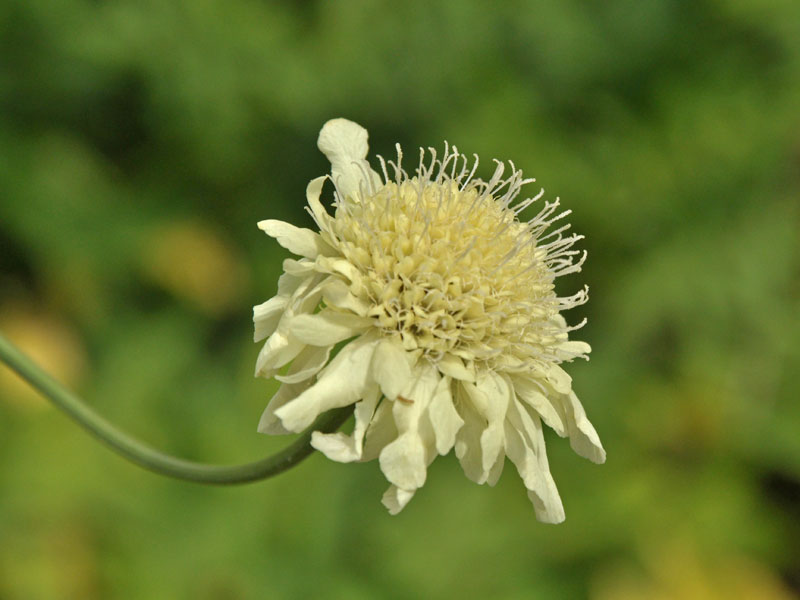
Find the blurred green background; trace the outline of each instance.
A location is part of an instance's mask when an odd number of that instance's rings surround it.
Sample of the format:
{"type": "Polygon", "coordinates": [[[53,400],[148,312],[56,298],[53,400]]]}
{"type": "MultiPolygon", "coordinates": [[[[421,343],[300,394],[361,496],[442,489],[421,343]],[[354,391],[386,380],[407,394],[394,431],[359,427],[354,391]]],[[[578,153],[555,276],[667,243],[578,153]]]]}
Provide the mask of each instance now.
{"type": "Polygon", "coordinates": [[[790,599],[800,595],[800,324],[800,11],[796,0],[636,0],[537,2],[258,2],[254,0],[99,1],[3,0],[0,4],[0,329],[109,418],[155,445],[187,458],[233,463],[264,456],[287,443],[256,434],[258,418],[275,385],[251,376],[259,347],[252,343],[251,306],[273,295],[286,252],[256,229],[256,221],[270,217],[310,226],[303,209],[305,184],[330,168],[314,144],[320,127],[329,117],[346,116],[369,128],[373,154],[451,142],[484,158],[511,159],[571,210],[574,229],[585,234],[589,258],[583,273],[562,282],[564,292],[590,284],[591,302],[567,315],[570,322],[590,318],[579,337],[593,345],[592,361],[570,365],[576,388],[608,451],[608,464],[597,467],[571,453],[567,441],[548,436],[550,463],[567,509],[566,524],[539,525],[511,467],[494,490],[469,483],[452,456],[435,461],[425,486],[400,516],[390,518],[378,500],[387,485],[376,463],[341,465],[317,456],[277,479],[221,490],[168,480],[137,469],[101,447],[0,367],[0,599],[121,598],[393,598],[790,599]]]}

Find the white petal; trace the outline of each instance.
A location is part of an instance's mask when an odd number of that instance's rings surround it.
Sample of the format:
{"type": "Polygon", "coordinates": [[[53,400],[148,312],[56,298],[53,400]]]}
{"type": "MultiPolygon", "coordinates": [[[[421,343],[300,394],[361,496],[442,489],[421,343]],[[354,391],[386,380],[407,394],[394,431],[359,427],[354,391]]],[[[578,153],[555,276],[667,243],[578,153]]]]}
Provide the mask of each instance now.
{"type": "Polygon", "coordinates": [[[321,231],[328,231],[328,222],[330,218],[327,212],[321,203],[319,199],[324,183],[329,178],[326,176],[322,176],[312,180],[308,185],[306,191],[306,196],[308,205],[311,211],[312,216],[321,231]]]}
{"type": "Polygon", "coordinates": [[[501,451],[498,455],[494,463],[489,470],[486,476],[486,482],[489,486],[494,487],[498,481],[502,473],[505,462],[505,453],[501,451]]]}
{"type": "MultiPolygon", "coordinates": [[[[299,260],[288,258],[283,261],[282,266],[285,273],[296,277],[307,277],[314,274],[316,262],[305,258],[299,260]]],[[[279,294],[284,294],[281,288],[281,284],[279,279],[279,294]]]]}
{"type": "Polygon", "coordinates": [[[298,383],[316,375],[328,361],[332,347],[307,346],[301,351],[293,361],[286,375],[275,375],[276,380],[286,383],[298,383]]]}
{"type": "Polygon", "coordinates": [[[425,448],[418,435],[413,432],[408,432],[402,434],[382,450],[379,457],[381,469],[388,481],[404,489],[417,489],[425,484],[426,474],[425,448]]]}
{"type": "Polygon", "coordinates": [[[571,391],[572,381],[571,377],[559,366],[553,363],[545,374],[545,377],[549,384],[558,392],[562,394],[567,394],[571,391]]]}
{"type": "Polygon", "coordinates": [[[406,490],[417,489],[424,484],[426,477],[426,470],[430,457],[435,456],[435,445],[433,433],[427,420],[423,418],[436,390],[439,379],[436,369],[428,363],[424,363],[414,370],[413,380],[404,388],[393,403],[392,412],[399,436],[382,450],[379,457],[381,470],[389,481],[400,488],[406,490]]]}
{"type": "Polygon", "coordinates": [[[407,354],[398,343],[388,339],[383,339],[378,345],[373,356],[371,368],[373,380],[380,386],[383,393],[389,400],[395,400],[412,381],[412,373],[407,354]]]}
{"type": "Polygon", "coordinates": [[[296,339],[305,343],[317,346],[329,346],[352,337],[368,329],[372,324],[373,320],[348,313],[325,309],[315,314],[303,314],[293,317],[287,325],[289,333],[296,339]]]}
{"type": "Polygon", "coordinates": [[[320,254],[332,254],[336,252],[323,241],[319,234],[311,230],[297,227],[283,221],[270,219],[258,222],[258,228],[277,240],[279,244],[294,254],[313,259],[320,254]]]}
{"type": "Polygon", "coordinates": [[[456,405],[458,412],[464,423],[457,433],[455,447],[455,452],[465,474],[469,479],[477,483],[482,483],[486,480],[482,464],[481,434],[487,424],[474,407],[462,385],[458,385],[454,387],[459,401],[456,405]]]}
{"type": "Polygon", "coordinates": [[[283,268],[284,272],[280,277],[278,281],[278,296],[289,297],[293,295],[300,285],[314,277],[313,262],[308,266],[300,263],[292,259],[286,259],[283,263],[283,268]]]}
{"type": "Polygon", "coordinates": [[[255,328],[254,335],[254,341],[258,342],[264,339],[273,333],[288,302],[288,298],[284,296],[276,296],[261,304],[253,307],[253,319],[255,328]]]}
{"type": "Polygon", "coordinates": [[[555,430],[558,435],[562,437],[566,435],[566,427],[558,410],[554,407],[553,402],[544,395],[534,380],[528,379],[521,377],[514,377],[512,381],[517,396],[537,412],[548,426],[555,430]]]}
{"type": "Polygon", "coordinates": [[[259,353],[256,363],[255,375],[268,378],[273,376],[277,369],[287,364],[292,360],[305,348],[305,344],[289,337],[280,331],[275,331],[267,340],[259,353]]]}
{"type": "Polygon", "coordinates": [[[276,414],[288,430],[298,432],[310,425],[319,414],[330,409],[349,405],[362,398],[367,387],[369,367],[376,342],[371,336],[365,335],[347,344],[323,371],[319,373],[316,383],[294,400],[277,410],[276,414]]]}
{"type": "Polygon", "coordinates": [[[591,353],[591,348],[588,343],[581,341],[565,341],[558,345],[558,350],[564,353],[572,358],[582,356],[591,353]]]}
{"type": "Polygon", "coordinates": [[[562,502],[549,469],[541,422],[538,417],[529,415],[522,405],[516,399],[511,405],[508,412],[509,418],[507,425],[506,450],[509,457],[515,464],[528,491],[528,496],[533,504],[537,519],[544,522],[555,523],[563,521],[565,517],[562,502]]]}
{"type": "Polygon", "coordinates": [[[447,352],[437,364],[441,373],[455,379],[474,382],[476,378],[475,368],[468,368],[464,363],[462,359],[447,352]]]}
{"type": "Polygon", "coordinates": [[[454,407],[451,391],[451,381],[449,377],[445,377],[440,380],[428,410],[428,414],[436,437],[436,447],[439,454],[446,455],[455,444],[457,434],[464,422],[454,407]]]}
{"type": "Polygon", "coordinates": [[[588,419],[582,406],[574,392],[570,393],[560,398],[567,418],[567,424],[571,447],[577,454],[594,462],[600,464],[604,463],[606,459],[606,454],[598,435],[596,431],[588,419]]]}
{"type": "Polygon", "coordinates": [[[326,304],[340,309],[349,311],[362,317],[366,317],[370,307],[369,303],[351,293],[348,285],[340,279],[332,276],[323,289],[323,298],[326,304]]]}
{"type": "Polygon", "coordinates": [[[319,270],[328,273],[341,275],[350,281],[353,293],[359,296],[366,293],[366,289],[363,282],[364,278],[358,268],[347,260],[343,258],[320,256],[316,260],[316,265],[319,270]]]}
{"type": "Polygon", "coordinates": [[[529,490],[527,494],[533,505],[536,517],[540,522],[555,524],[565,521],[565,514],[562,502],[551,474],[548,472],[543,474],[543,481],[539,491],[529,490]]]}
{"type": "Polygon", "coordinates": [[[489,371],[479,375],[476,384],[465,384],[464,387],[478,412],[487,420],[487,426],[481,435],[482,465],[484,476],[482,483],[487,480],[488,476],[504,446],[504,423],[507,409],[511,396],[511,389],[507,381],[502,377],[489,371]]]}
{"type": "Polygon", "coordinates": [[[319,432],[313,432],[311,443],[313,447],[322,452],[330,459],[340,462],[353,462],[361,459],[363,454],[363,439],[380,398],[380,390],[376,385],[365,393],[365,398],[355,404],[355,425],[352,435],[349,436],[341,432],[326,434],[319,432]]]}
{"type": "Polygon", "coordinates": [[[367,192],[375,190],[379,182],[378,175],[370,168],[369,164],[365,159],[368,153],[368,131],[361,126],[342,117],[328,121],[319,133],[318,146],[332,164],[332,178],[344,200],[348,198],[357,199],[361,185],[367,192]]]}
{"type": "Polygon", "coordinates": [[[382,503],[389,511],[390,515],[396,515],[405,507],[414,495],[416,490],[404,490],[392,485],[384,494],[382,498],[382,503]]]}
{"type": "Polygon", "coordinates": [[[383,448],[396,438],[398,434],[392,413],[392,402],[384,399],[379,404],[367,429],[361,461],[367,461],[372,460],[378,457],[383,448]]]}
{"type": "Polygon", "coordinates": [[[279,419],[275,416],[274,412],[288,402],[292,400],[309,387],[310,382],[303,382],[299,384],[283,384],[273,396],[263,412],[257,429],[259,433],[278,435],[292,433],[284,428],[279,419]]]}

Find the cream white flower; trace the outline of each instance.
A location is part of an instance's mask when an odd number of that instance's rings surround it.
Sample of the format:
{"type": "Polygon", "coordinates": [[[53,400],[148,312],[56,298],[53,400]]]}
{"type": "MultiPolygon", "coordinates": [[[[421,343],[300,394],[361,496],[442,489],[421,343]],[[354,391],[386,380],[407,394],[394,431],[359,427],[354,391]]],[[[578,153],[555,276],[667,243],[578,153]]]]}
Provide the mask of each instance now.
{"type": "Polygon", "coordinates": [[[516,466],[540,521],[559,522],[564,519],[563,507],[548,466],[543,435],[543,422],[569,441],[577,453],[599,464],[605,461],[605,452],[561,364],[590,353],[588,343],[568,340],[569,327],[560,312],[587,301],[586,288],[567,298],[554,294],[555,277],[579,271],[586,255],[572,248],[581,236],[565,234],[568,224],[546,231],[569,212],[558,212],[559,201],[546,202],[534,219],[521,223],[517,215],[543,195],[515,202],[522,186],[530,182],[511,163],[510,175],[499,161],[489,182],[476,178],[477,156],[473,164],[453,146],[438,158],[435,150],[422,151],[413,176],[404,171],[399,145],[396,162],[380,160],[380,175],[367,162],[367,130],[348,120],[335,118],[323,126],[317,144],[332,164],[331,175],[312,180],[307,189],[308,209],[320,232],[273,220],[260,221],[259,227],[300,259],[285,259],[277,295],[254,309],[255,341],[267,340],[257,359],[256,374],[283,382],[262,416],[258,431],[270,434],[300,432],[326,410],[353,405],[355,422],[352,434],[314,432],[311,444],[331,459],[342,462],[377,460],[391,485],[382,500],[392,514],[399,512],[425,482],[427,465],[453,448],[467,476],[477,483],[496,484],[507,456],[516,466]],[[330,178],[335,187],[333,216],[319,202],[324,182],[330,178]],[[344,342],[339,352],[331,359],[333,347],[344,342]]]}

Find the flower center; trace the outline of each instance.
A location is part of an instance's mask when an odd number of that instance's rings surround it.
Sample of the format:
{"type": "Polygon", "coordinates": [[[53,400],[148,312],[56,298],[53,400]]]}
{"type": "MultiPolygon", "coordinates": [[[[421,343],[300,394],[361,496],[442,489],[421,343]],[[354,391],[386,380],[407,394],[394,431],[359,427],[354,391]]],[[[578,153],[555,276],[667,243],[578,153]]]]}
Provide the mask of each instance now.
{"type": "Polygon", "coordinates": [[[511,367],[529,363],[554,339],[551,319],[561,308],[553,287],[554,275],[547,262],[547,248],[536,245],[542,222],[520,223],[515,210],[508,206],[517,189],[497,200],[491,186],[479,180],[462,185],[459,180],[440,176],[434,181],[425,176],[385,183],[372,194],[362,194],[360,201],[339,202],[331,232],[340,251],[364,276],[360,294],[372,307],[369,315],[376,319],[376,324],[387,336],[398,336],[407,350],[421,349],[433,361],[450,352],[468,361],[500,361],[511,367]]]}

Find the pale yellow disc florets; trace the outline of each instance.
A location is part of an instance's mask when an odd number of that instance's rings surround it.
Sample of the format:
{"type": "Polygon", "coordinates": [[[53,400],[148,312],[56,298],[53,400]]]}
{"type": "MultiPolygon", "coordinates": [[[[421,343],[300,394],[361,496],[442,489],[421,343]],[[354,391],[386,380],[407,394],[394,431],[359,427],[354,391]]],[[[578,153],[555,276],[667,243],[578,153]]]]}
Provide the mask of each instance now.
{"type": "Polygon", "coordinates": [[[584,291],[570,298],[558,298],[554,291],[555,276],[578,269],[582,260],[573,265],[573,256],[580,253],[568,249],[579,236],[562,237],[563,228],[542,239],[543,230],[564,214],[553,216],[559,203],[551,201],[530,223],[519,222],[517,214],[540,196],[511,206],[524,182],[520,172],[512,169],[514,175],[502,180],[502,163],[489,182],[470,178],[464,168],[456,175],[454,165],[465,157],[448,151],[440,162],[433,158],[427,168],[422,160],[416,176],[410,178],[395,165],[396,177],[391,181],[384,170],[384,180],[369,190],[362,188],[357,198],[339,198],[329,232],[337,249],[364,277],[356,293],[371,306],[369,313],[385,336],[398,336],[407,350],[420,349],[434,362],[448,352],[470,362],[486,363],[493,368],[528,369],[541,359],[554,360],[548,348],[563,339],[565,327],[557,312],[586,299],[584,291]]]}

